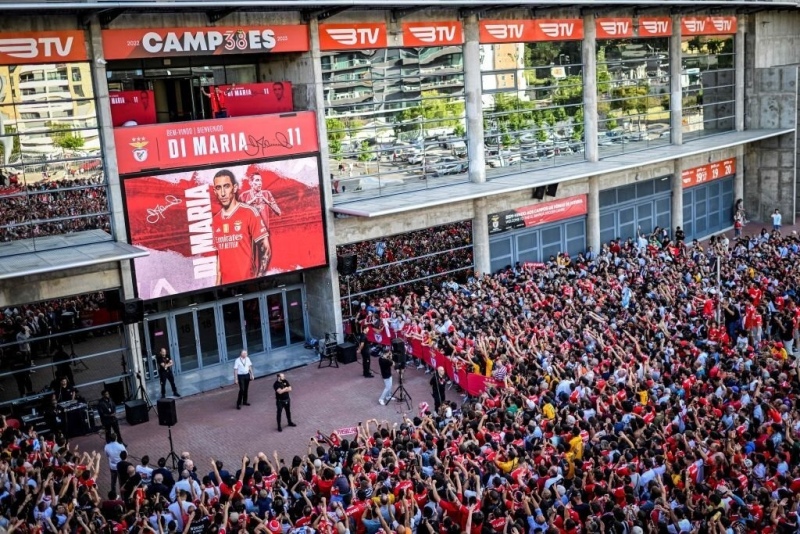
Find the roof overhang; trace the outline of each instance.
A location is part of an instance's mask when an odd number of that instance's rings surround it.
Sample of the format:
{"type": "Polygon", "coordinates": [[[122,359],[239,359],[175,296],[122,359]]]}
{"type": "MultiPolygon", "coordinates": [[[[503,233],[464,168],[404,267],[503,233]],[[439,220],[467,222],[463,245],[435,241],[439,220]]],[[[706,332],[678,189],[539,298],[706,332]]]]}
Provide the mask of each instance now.
{"type": "Polygon", "coordinates": [[[798,0],[617,0],[572,0],[568,2],[545,1],[541,2],[513,0],[422,0],[394,0],[389,7],[365,0],[272,0],[266,3],[261,0],[84,0],[1,0],[0,9],[33,11],[32,10],[59,10],[67,9],[84,11],[126,8],[165,10],[200,9],[233,7],[240,8],[257,8],[266,11],[277,8],[316,9],[324,7],[379,8],[385,9],[411,7],[469,8],[476,7],[481,8],[502,6],[539,8],[550,6],[609,7],[683,6],[697,9],[704,6],[729,8],[743,6],[761,6],[765,8],[797,8],[800,4],[798,0]]]}
{"type": "Polygon", "coordinates": [[[469,182],[421,190],[416,190],[336,205],[331,209],[334,213],[358,217],[375,218],[509,193],[532,188],[631,170],[647,165],[662,163],[715,150],[726,149],[794,132],[793,128],[733,132],[700,138],[683,145],[666,145],[657,149],[609,156],[597,162],[585,162],[559,167],[540,168],[507,176],[494,178],[484,183],[469,182]]]}
{"type": "MultiPolygon", "coordinates": [[[[110,241],[100,243],[78,244],[64,248],[59,248],[0,257],[0,280],[12,279],[32,275],[45,274],[101,264],[128,260],[149,255],[147,251],[128,244],[110,241]]],[[[69,236],[65,236],[64,241],[69,243],[69,236]]]]}

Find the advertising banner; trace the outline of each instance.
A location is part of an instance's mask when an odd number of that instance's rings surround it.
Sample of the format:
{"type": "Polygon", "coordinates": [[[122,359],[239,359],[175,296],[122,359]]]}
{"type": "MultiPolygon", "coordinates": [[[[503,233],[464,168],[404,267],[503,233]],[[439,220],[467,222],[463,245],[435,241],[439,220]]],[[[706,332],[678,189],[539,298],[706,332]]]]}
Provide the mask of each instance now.
{"type": "Polygon", "coordinates": [[[142,58],[221,55],[233,55],[253,53],[305,52],[309,50],[309,40],[308,27],[304,25],[270,25],[268,26],[238,26],[203,28],[151,28],[102,30],[102,37],[104,58],[108,60],[142,58]]]}
{"type": "Polygon", "coordinates": [[[582,39],[584,34],[583,19],[546,19],[544,20],[481,20],[479,24],[479,39],[481,43],[503,43],[572,40],[582,39]]]}
{"type": "Polygon", "coordinates": [[[737,20],[735,16],[707,16],[697,17],[693,16],[691,17],[683,17],[681,21],[681,35],[685,36],[708,35],[726,35],[735,34],[737,30],[737,20]]]}
{"type": "Polygon", "coordinates": [[[81,61],[87,60],[87,56],[85,43],[86,39],[84,32],[79,30],[65,30],[59,31],[0,33],[0,65],[15,65],[49,63],[59,63],[81,61]]]}
{"type": "Polygon", "coordinates": [[[463,43],[463,31],[461,21],[439,21],[437,22],[417,22],[403,23],[403,44],[407,47],[417,47],[440,46],[459,45],[463,43]]]}
{"type": "Polygon", "coordinates": [[[150,256],[134,259],[137,296],[148,299],[239,282],[254,278],[325,265],[326,259],[318,159],[314,156],[287,160],[223,166],[195,171],[189,170],[168,174],[127,179],[123,181],[126,198],[126,210],[132,245],[148,250],[150,256]]]}
{"type": "Polygon", "coordinates": [[[598,39],[609,39],[628,38],[634,36],[634,30],[633,19],[629,17],[614,17],[612,18],[596,18],[595,21],[596,30],[598,39]]]}
{"type": "MultiPolygon", "coordinates": [[[[291,82],[285,81],[274,81],[276,82],[239,84],[217,86],[223,91],[227,113],[229,117],[235,117],[289,112],[293,111],[292,87],[291,82]]],[[[215,86],[208,89],[214,90],[215,86]]]]}
{"type": "Polygon", "coordinates": [[[736,171],[736,158],[727,159],[711,163],[682,171],[681,176],[683,188],[688,188],[728,176],[734,175],[736,171]]]}
{"type": "Polygon", "coordinates": [[[586,215],[588,210],[587,195],[578,195],[566,198],[534,204],[511,210],[489,214],[489,234],[492,235],[515,229],[529,227],[574,217],[586,215]]]}
{"type": "Polygon", "coordinates": [[[319,151],[315,115],[312,110],[295,113],[221,119],[118,128],[114,131],[119,171],[120,175],[186,167],[188,161],[197,166],[243,160],[266,159],[319,151]]]}
{"type": "Polygon", "coordinates": [[[319,24],[320,49],[324,51],[333,50],[344,50],[353,49],[357,50],[383,48],[387,48],[387,34],[386,23],[347,23],[343,24],[319,24]]]}
{"type": "Polygon", "coordinates": [[[672,33],[672,21],[671,17],[638,17],[638,37],[670,37],[672,33]]]}
{"type": "Polygon", "coordinates": [[[154,96],[154,91],[150,90],[132,91],[113,91],[109,93],[110,104],[112,119],[112,125],[115,127],[154,124],[157,122],[154,96]]]}

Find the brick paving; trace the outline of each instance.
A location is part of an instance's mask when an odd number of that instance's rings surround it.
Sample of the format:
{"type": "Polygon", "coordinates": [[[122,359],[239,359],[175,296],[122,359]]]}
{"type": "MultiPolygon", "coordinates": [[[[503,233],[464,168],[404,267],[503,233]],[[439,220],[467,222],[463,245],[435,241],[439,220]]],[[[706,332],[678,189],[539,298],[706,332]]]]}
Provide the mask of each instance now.
{"type": "MultiPolygon", "coordinates": [[[[209,458],[221,459],[227,466],[236,466],[244,453],[252,455],[262,450],[271,457],[274,450],[289,462],[292,456],[306,454],[309,439],[319,430],[328,435],[334,429],[356,426],[358,422],[373,419],[400,423],[403,413],[418,414],[418,404],[423,401],[433,406],[428,374],[409,367],[403,382],[412,399],[410,411],[404,403],[393,402],[384,407],[377,402],[384,385],[377,372],[377,363],[373,357],[372,368],[376,376],[372,378],[361,377],[361,362],[330,368],[317,369],[317,363],[287,371],[286,376],[293,388],[291,408],[294,421],[298,426],[277,431],[273,384],[276,376],[261,377],[250,384],[250,406],[243,406],[240,411],[235,408],[237,388],[232,384],[228,387],[176,400],[178,423],[172,430],[175,452],[189,451],[203,475],[210,470],[209,458]]],[[[131,456],[137,459],[148,453],[152,463],[169,452],[168,429],[158,425],[157,414],[153,409],[148,423],[132,426],[120,419],[120,428],[131,456]]],[[[73,439],[71,443],[79,445],[81,450],[101,450],[105,443],[101,433],[73,439]]],[[[99,483],[102,491],[107,491],[109,486],[108,465],[103,458],[99,483]]],[[[447,398],[460,403],[460,397],[453,388],[447,398]]],[[[393,386],[397,386],[396,374],[393,386]]],[[[296,351],[305,351],[301,346],[296,351]]]]}

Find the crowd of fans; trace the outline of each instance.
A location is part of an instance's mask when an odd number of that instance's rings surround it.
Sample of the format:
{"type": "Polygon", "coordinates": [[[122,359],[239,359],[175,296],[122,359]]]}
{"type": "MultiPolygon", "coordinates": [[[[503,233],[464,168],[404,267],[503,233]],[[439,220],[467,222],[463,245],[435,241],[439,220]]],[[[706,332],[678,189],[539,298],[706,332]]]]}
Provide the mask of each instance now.
{"type": "Polygon", "coordinates": [[[102,172],[95,172],[91,176],[79,178],[67,178],[59,180],[44,180],[30,184],[7,186],[0,189],[0,241],[10,241],[96,229],[111,230],[108,215],[107,190],[102,172]]]}
{"type": "Polygon", "coordinates": [[[354,439],[316,437],[290,460],[261,453],[254,457],[196,462],[185,452],[176,473],[145,455],[137,465],[129,460],[125,446],[109,435],[105,453],[115,486],[108,496],[98,494],[97,477],[108,477],[99,454],[74,453],[60,439],[50,443],[22,430],[4,428],[0,464],[2,528],[30,532],[144,532],[306,534],[514,534],[599,532],[620,534],[797,533],[800,496],[800,383],[798,367],[798,237],[766,232],[731,243],[725,236],[708,245],[652,240],[610,243],[593,258],[560,256],[557,261],[520,266],[460,283],[436,285],[403,297],[381,299],[363,319],[380,325],[387,313],[397,318],[391,327],[439,348],[457,363],[494,376],[498,385],[460,405],[445,401],[434,414],[427,407],[395,424],[366,421],[354,439]]]}
{"type": "MultiPolygon", "coordinates": [[[[67,377],[70,385],[74,386],[75,382],[70,363],[73,344],[82,341],[87,334],[83,329],[96,325],[93,320],[96,316],[93,312],[107,305],[103,292],[78,295],[69,298],[57,299],[31,304],[7,307],[0,310],[0,372],[13,371],[20,398],[34,393],[30,373],[34,365],[51,361],[55,367],[56,378],[67,377]]],[[[93,330],[92,335],[102,333],[93,330]]]]}
{"type": "Polygon", "coordinates": [[[454,277],[462,281],[467,279],[472,271],[472,226],[469,220],[410,233],[340,246],[337,251],[339,256],[357,255],[358,272],[350,276],[339,275],[340,294],[343,298],[342,309],[345,317],[350,316],[349,310],[354,299],[369,301],[397,294],[404,295],[436,282],[443,276],[454,277]]]}

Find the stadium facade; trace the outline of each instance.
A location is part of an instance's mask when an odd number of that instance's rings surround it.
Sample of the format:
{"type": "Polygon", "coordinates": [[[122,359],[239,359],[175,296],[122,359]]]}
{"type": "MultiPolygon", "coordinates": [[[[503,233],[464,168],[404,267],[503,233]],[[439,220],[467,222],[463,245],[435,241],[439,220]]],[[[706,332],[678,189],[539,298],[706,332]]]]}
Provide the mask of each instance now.
{"type": "MultiPolygon", "coordinates": [[[[399,2],[394,9],[364,2],[177,2],[0,2],[0,300],[4,329],[1,381],[15,378],[19,323],[40,310],[51,323],[34,344],[34,367],[51,377],[50,353],[60,344],[72,351],[77,385],[87,391],[121,380],[133,392],[137,371],[152,393],[159,389],[154,355],[163,347],[173,355],[181,393],[208,390],[230,382],[229,362],[247,348],[260,375],[310,362],[316,355],[296,348],[331,331],[342,332],[355,309],[393,291],[395,284],[463,277],[522,262],[543,262],[563,251],[573,255],[616,239],[681,226],[691,241],[731,228],[734,203],[741,198],[751,220],[767,220],[776,207],[793,223],[797,204],[796,138],[800,19],[797,1],[539,3],[399,2]],[[220,215],[218,173],[233,175],[242,207],[231,215],[220,215]],[[268,258],[264,258],[264,235],[251,225],[268,227],[268,258]]],[[[0,400],[10,404],[18,395],[11,385],[0,400]]]]}

